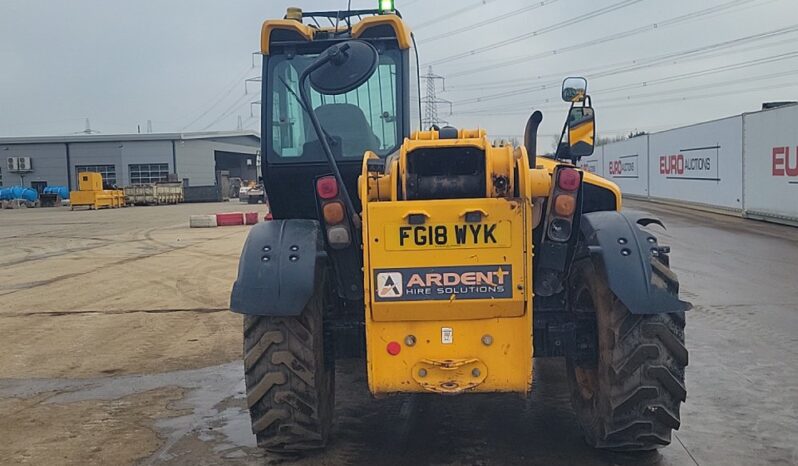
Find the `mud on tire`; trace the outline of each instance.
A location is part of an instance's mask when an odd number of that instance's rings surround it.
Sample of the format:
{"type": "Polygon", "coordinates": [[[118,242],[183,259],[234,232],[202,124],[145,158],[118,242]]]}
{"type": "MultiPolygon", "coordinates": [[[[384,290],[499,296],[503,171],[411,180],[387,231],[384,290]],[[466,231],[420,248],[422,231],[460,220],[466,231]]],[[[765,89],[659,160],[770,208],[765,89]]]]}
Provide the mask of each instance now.
{"type": "Polygon", "coordinates": [[[316,286],[317,291],[299,317],[270,317],[244,316],[244,359],[247,399],[252,425],[259,446],[269,451],[284,454],[293,454],[325,447],[331,426],[334,398],[334,370],[332,362],[325,360],[323,336],[323,314],[327,299],[326,284],[323,280],[316,286]]]}
{"type": "MultiPolygon", "coordinates": [[[[595,313],[597,336],[597,360],[588,362],[568,360],[567,365],[573,407],[588,444],[597,448],[625,451],[638,451],[651,450],[671,443],[671,431],[680,427],[680,405],[686,398],[684,376],[688,358],[684,335],[685,319],[684,312],[666,314],[632,315],[610,290],[603,272],[587,257],[574,263],[569,284],[569,299],[572,312],[595,313]]],[[[655,283],[677,295],[679,282],[663,260],[652,259],[655,283]]]]}

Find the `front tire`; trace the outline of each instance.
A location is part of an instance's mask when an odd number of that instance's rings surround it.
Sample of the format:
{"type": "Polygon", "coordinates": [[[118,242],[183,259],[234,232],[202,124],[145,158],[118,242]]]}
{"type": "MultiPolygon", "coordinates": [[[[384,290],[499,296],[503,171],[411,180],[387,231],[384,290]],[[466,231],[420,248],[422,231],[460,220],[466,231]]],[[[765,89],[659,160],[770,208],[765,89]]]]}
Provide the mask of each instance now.
{"type": "MultiPolygon", "coordinates": [[[[685,318],[684,312],[641,315],[631,314],[624,304],[610,291],[604,272],[599,270],[589,257],[575,261],[569,283],[569,303],[573,313],[595,313],[597,336],[597,357],[595,361],[577,361],[569,359],[567,365],[573,407],[588,444],[596,448],[624,451],[646,451],[670,444],[672,430],[680,427],[680,404],[687,399],[684,378],[688,357],[684,336],[685,318]]],[[[678,280],[662,260],[652,258],[655,283],[678,295],[678,280]]]]}
{"type": "Polygon", "coordinates": [[[294,454],[322,448],[326,445],[332,421],[334,398],[334,364],[324,354],[323,314],[328,301],[326,280],[322,280],[302,314],[297,317],[276,317],[244,316],[244,360],[247,398],[253,430],[259,446],[271,452],[283,454],[294,454]]]}

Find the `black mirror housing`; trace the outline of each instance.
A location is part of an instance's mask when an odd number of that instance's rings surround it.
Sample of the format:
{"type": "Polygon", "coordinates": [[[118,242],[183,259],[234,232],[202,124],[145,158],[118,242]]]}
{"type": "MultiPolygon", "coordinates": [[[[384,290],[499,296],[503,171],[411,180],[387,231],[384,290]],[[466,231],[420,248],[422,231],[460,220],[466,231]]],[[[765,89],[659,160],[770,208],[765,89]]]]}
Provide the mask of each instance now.
{"type": "Polygon", "coordinates": [[[563,101],[571,103],[580,102],[584,101],[587,95],[587,80],[583,77],[568,77],[563,81],[562,88],[562,97],[563,101]]]}
{"type": "Polygon", "coordinates": [[[376,49],[369,43],[357,40],[351,40],[332,46],[319,56],[310,68],[309,81],[312,88],[319,93],[327,95],[341,95],[356,89],[366,82],[376,71],[379,61],[379,55],[376,49]]]}

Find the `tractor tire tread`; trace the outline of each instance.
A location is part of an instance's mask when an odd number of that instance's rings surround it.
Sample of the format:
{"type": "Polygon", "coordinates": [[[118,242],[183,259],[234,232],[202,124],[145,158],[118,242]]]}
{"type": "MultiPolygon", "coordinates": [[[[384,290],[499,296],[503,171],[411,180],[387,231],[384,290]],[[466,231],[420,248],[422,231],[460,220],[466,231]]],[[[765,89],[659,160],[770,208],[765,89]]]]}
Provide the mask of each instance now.
{"type": "MultiPolygon", "coordinates": [[[[609,289],[606,278],[588,257],[574,265],[575,281],[584,280],[588,287],[598,288],[591,291],[597,315],[599,341],[598,356],[598,400],[594,408],[584,408],[584,403],[574,402],[577,413],[589,444],[597,448],[621,451],[644,451],[670,444],[672,430],[680,426],[679,406],[686,398],[684,375],[688,360],[688,353],[684,343],[684,313],[670,313],[633,315],[609,289]]],[[[660,279],[670,292],[676,293],[678,289],[677,277],[661,262],[654,259],[655,281],[660,279]]],[[[572,389],[573,396],[577,398],[579,391],[572,389]]]]}
{"type": "Polygon", "coordinates": [[[259,446],[273,453],[289,455],[325,447],[332,418],[333,369],[325,364],[323,341],[322,300],[315,296],[299,317],[244,316],[244,352],[247,398],[253,429],[259,446]]]}

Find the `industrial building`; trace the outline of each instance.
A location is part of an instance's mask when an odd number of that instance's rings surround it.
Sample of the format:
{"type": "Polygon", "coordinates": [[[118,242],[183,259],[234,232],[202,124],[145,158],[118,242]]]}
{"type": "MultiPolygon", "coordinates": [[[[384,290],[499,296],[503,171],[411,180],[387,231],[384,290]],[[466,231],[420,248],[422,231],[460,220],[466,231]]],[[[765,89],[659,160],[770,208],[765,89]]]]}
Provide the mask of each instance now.
{"type": "Polygon", "coordinates": [[[256,132],[204,132],[200,133],[126,134],[122,135],[87,134],[83,135],[0,138],[0,186],[24,185],[41,191],[45,186],[66,186],[72,189],[76,186],[78,174],[87,171],[100,172],[107,184],[124,186],[170,180],[182,181],[190,200],[192,191],[212,200],[208,193],[215,192],[222,197],[227,197],[227,179],[258,180],[260,137],[256,132]]]}

